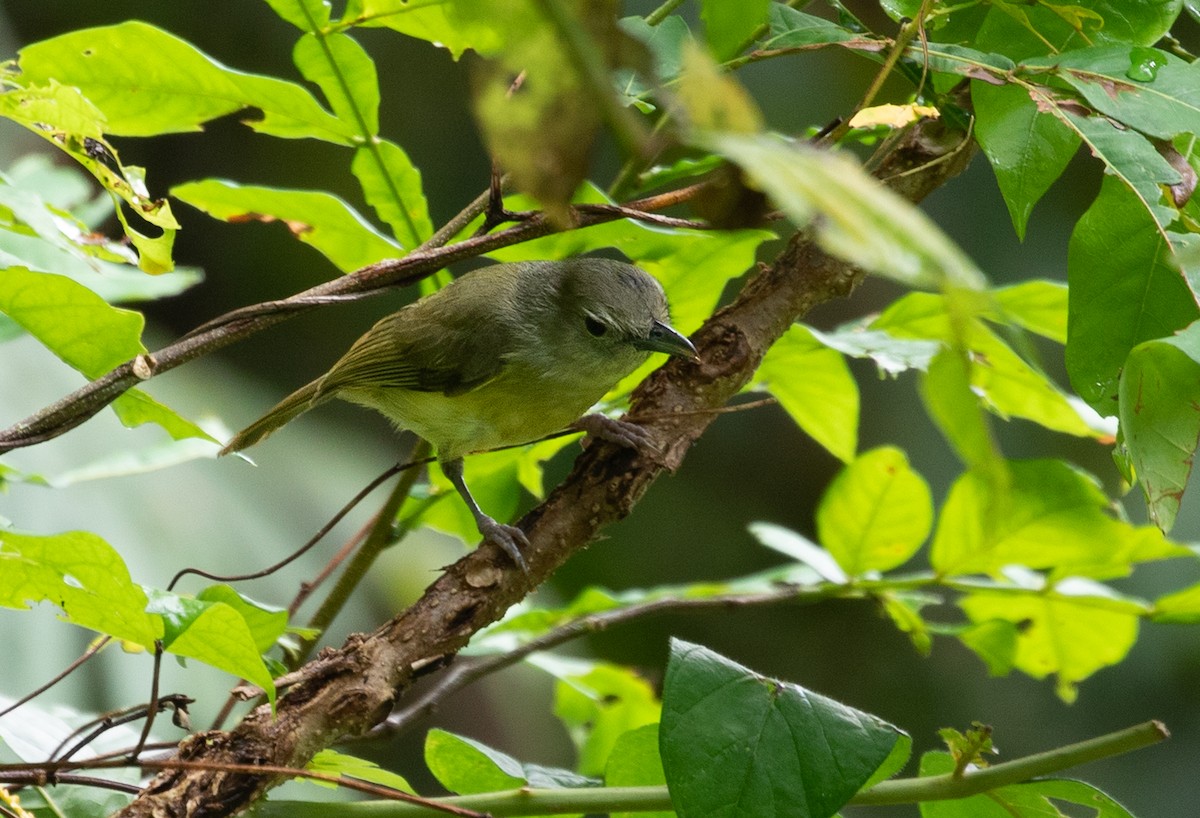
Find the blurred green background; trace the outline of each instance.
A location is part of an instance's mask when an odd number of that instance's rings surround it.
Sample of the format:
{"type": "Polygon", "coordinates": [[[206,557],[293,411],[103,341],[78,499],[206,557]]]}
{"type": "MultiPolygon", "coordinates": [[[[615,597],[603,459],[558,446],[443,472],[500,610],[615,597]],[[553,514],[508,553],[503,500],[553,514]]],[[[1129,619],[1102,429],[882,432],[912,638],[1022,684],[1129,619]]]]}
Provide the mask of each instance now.
{"type": "MultiPolygon", "coordinates": [[[[1170,744],[1078,771],[1141,816],[1192,815],[1198,792],[1191,769],[1200,752],[1200,630],[1147,625],[1127,662],[1085,681],[1075,706],[1056,699],[1051,681],[989,677],[983,664],[955,642],[937,641],[931,658],[921,658],[873,604],[843,603],[658,618],[568,646],[639,667],[657,681],[670,635],[697,641],[764,673],[786,678],[887,719],[912,732],[917,751],[936,748],[938,727],[992,723],[1002,758],[1013,758],[1153,718],[1165,720],[1175,736],[1170,744]]],[[[395,461],[399,446],[383,419],[353,407],[328,405],[256,450],[257,469],[235,461],[203,460],[154,474],[48,490],[19,485],[0,499],[0,515],[30,531],[96,530],[126,556],[136,580],[161,587],[179,567],[192,565],[219,572],[249,571],[269,564],[299,545],[366,481],[395,461]]],[[[588,583],[623,588],[738,576],[778,562],[744,530],[755,519],[775,522],[812,535],[815,500],[839,464],[797,430],[781,410],[770,408],[722,417],[691,453],[678,475],[658,482],[632,516],[568,564],[536,597],[545,603],[568,599],[588,583]]],[[[353,32],[377,61],[383,86],[382,131],[405,148],[422,172],[435,224],[443,222],[486,187],[490,167],[467,109],[465,68],[443,51],[385,30],[353,32]]],[[[372,322],[411,296],[405,293],[313,312],[155,381],[149,390],[189,417],[212,416],[237,429],[287,392],[321,372],[372,322]]],[[[263,3],[0,0],[0,60],[14,55],[22,44],[76,29],[137,18],[166,28],[233,68],[299,80],[289,55],[297,33],[263,3]]],[[[180,204],[176,260],[205,270],[205,283],[178,297],[148,307],[151,348],[230,308],[294,293],[337,274],[321,256],[293,239],[281,224],[226,225],[180,204]]],[[[1018,243],[983,157],[924,206],[998,284],[1037,277],[1063,280],[1070,228],[1099,187],[1099,166],[1081,155],[1035,212],[1025,244],[1018,243]]],[[[230,116],[197,133],[150,139],[114,139],[126,163],[146,166],[153,195],[179,182],[214,176],[250,183],[330,190],[371,216],[348,169],[349,153],[337,146],[256,136],[230,116]]],[[[432,723],[470,735],[527,761],[570,766],[573,756],[566,734],[550,715],[551,681],[532,669],[513,669],[447,703],[432,723]]],[[[826,122],[853,107],[875,66],[844,51],[831,50],[749,66],[741,74],[776,130],[797,132],[826,122]]],[[[854,362],[864,399],[860,451],[890,441],[903,447],[940,497],[961,468],[922,412],[912,377],[881,381],[872,365],[854,362]]],[[[330,635],[331,643],[388,618],[462,552],[459,543],[428,534],[385,554],[368,587],[330,635]]],[[[0,696],[18,696],[50,677],[85,647],[88,634],[56,624],[48,610],[32,616],[0,610],[0,640],[8,660],[0,671],[0,696]]],[[[66,394],[81,381],[26,338],[0,347],[0,424],[7,425],[66,394]]],[[[101,709],[145,701],[150,660],[111,652],[41,700],[101,709]]],[[[123,429],[106,414],[58,440],[5,458],[16,467],[52,473],[111,452],[136,436],[148,445],[161,432],[123,429]]],[[[1002,427],[1004,450],[1011,456],[1064,456],[1089,469],[1114,489],[1117,477],[1106,448],[1049,434],[1019,421],[1002,427]]],[[[284,606],[296,589],[368,515],[364,510],[342,524],[319,552],[283,573],[242,588],[251,596],[284,606]]],[[[193,665],[186,671],[170,668],[164,688],[196,694],[195,725],[206,728],[231,680],[193,665]]],[[[805,320],[823,328],[881,308],[898,294],[893,285],[870,279],[847,301],[826,305],[805,320]]],[[[425,725],[409,736],[354,748],[421,782],[419,744],[425,725]]],[[[1199,579],[1174,566],[1142,570],[1124,589],[1146,596],[1199,579]]],[[[44,151],[41,141],[0,122],[0,168],[27,151],[44,151]]],[[[1174,537],[1193,541],[1200,525],[1194,502],[1185,503],[1174,537]]],[[[610,145],[600,146],[593,178],[607,180],[618,161],[610,145]]],[[[1045,346],[1045,366],[1062,380],[1061,350],[1045,346]]],[[[848,811],[847,815],[915,815],[915,808],[848,811]]],[[[550,481],[566,472],[572,448],[549,469],[550,481]]],[[[626,13],[643,13],[655,4],[627,3],[626,13]]],[[[1145,517],[1139,497],[1132,497],[1130,514],[1145,517]]],[[[1195,44],[1197,27],[1183,23],[1181,32],[1195,44]]],[[[878,10],[861,11],[883,27],[878,10]]]]}

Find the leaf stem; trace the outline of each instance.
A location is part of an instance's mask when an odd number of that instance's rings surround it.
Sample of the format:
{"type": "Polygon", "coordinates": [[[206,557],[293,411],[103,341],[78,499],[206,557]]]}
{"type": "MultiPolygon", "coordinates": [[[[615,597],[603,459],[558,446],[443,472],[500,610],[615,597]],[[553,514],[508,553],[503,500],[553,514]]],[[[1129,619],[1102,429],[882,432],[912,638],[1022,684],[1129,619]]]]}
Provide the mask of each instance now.
{"type": "MultiPolygon", "coordinates": [[[[958,776],[950,774],[883,782],[851,798],[852,805],[879,805],[957,799],[1016,784],[1090,762],[1136,750],[1164,740],[1169,735],[1163,723],[1151,721],[1113,733],[958,776]]],[[[436,799],[437,803],[498,816],[668,811],[673,809],[667,786],[560,789],[524,789],[436,799]]],[[[354,818],[433,818],[441,814],[422,804],[391,801],[328,804],[264,801],[254,807],[253,818],[331,818],[336,815],[354,818]]]]}

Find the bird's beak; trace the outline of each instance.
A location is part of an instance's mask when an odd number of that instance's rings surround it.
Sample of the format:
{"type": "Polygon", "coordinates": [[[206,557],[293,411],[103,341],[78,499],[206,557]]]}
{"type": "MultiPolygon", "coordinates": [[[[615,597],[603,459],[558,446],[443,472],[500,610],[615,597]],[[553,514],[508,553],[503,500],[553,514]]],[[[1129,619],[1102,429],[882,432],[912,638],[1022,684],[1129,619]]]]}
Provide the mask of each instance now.
{"type": "Polygon", "coordinates": [[[634,342],[634,346],[640,349],[688,358],[696,362],[700,360],[694,346],[688,339],[666,323],[656,320],[652,324],[650,332],[647,338],[634,342]]]}

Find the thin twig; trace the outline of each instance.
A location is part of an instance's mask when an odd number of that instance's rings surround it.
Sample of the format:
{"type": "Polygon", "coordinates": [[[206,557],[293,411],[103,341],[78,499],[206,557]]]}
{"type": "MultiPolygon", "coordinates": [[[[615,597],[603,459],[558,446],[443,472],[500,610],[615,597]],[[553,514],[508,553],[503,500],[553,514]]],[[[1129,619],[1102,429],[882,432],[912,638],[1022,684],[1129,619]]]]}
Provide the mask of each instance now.
{"type": "Polygon", "coordinates": [[[63,670],[51,679],[0,711],[0,717],[4,716],[45,692],[63,680],[93,657],[113,639],[109,636],[103,636],[90,644],[83,654],[82,654],[63,670]]]}

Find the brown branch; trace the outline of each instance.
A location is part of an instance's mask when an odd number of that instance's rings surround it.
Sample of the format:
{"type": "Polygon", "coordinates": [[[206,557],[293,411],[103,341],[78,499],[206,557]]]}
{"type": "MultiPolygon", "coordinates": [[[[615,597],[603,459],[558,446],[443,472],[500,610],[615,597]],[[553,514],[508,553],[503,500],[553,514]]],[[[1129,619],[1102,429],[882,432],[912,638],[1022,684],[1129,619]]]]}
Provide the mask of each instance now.
{"type": "MultiPolygon", "coordinates": [[[[657,463],[610,444],[595,441],[578,459],[566,480],[520,522],[532,545],[525,552],[530,574],[525,578],[498,549],[486,543],[448,568],[412,606],[372,633],[352,635],[340,649],[327,649],[300,671],[301,679],[279,699],[275,715],[265,705],[254,710],[233,730],[194,735],[181,744],[177,759],[226,767],[250,763],[302,767],[314,753],[345,736],[361,734],[384,719],[416,677],[444,665],[481,628],[494,621],[609,524],[625,517],[657,477],[678,467],[686,453],[715,417],[712,411],[724,405],[748,382],[769,346],[814,305],[849,294],[862,274],[829,257],[798,233],[771,266],[762,268],[731,304],[714,315],[693,338],[703,363],[673,359],[637,389],[631,413],[654,418],[645,423],[664,453],[657,463]]],[[[162,772],[120,816],[228,815],[245,808],[282,780],[275,774],[174,770],[162,772]]],[[[919,200],[965,168],[973,152],[960,149],[951,161],[936,161],[957,147],[935,120],[915,125],[877,170],[911,199],[919,200]]]]}

